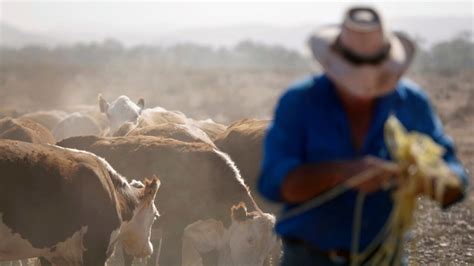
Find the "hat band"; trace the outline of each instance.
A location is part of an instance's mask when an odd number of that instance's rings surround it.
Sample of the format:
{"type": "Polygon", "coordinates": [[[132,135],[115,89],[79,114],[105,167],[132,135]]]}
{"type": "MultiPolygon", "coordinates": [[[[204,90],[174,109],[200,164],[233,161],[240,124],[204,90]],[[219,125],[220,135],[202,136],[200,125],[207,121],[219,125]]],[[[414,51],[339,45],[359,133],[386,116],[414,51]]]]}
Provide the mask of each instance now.
{"type": "Polygon", "coordinates": [[[379,64],[387,58],[390,52],[391,47],[390,43],[386,44],[379,52],[373,55],[367,56],[363,56],[355,53],[349,49],[344,46],[340,40],[340,36],[339,36],[332,47],[332,49],[340,54],[348,61],[356,65],[368,64],[375,65],[379,64]]]}

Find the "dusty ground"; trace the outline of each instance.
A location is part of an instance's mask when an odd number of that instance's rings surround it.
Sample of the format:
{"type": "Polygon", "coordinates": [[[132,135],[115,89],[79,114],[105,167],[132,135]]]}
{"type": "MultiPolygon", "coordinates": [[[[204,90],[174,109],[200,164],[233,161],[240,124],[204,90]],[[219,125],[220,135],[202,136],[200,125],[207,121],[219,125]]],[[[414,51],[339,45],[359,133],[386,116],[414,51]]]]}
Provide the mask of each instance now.
{"type": "Polygon", "coordinates": [[[446,131],[454,138],[458,151],[458,155],[472,176],[468,194],[464,201],[443,211],[434,203],[424,199],[420,200],[416,216],[416,221],[411,240],[406,244],[409,255],[409,261],[411,265],[474,265],[474,185],[474,136],[474,79],[471,72],[449,78],[445,77],[412,77],[417,81],[430,93],[433,102],[443,120],[446,131]]]}

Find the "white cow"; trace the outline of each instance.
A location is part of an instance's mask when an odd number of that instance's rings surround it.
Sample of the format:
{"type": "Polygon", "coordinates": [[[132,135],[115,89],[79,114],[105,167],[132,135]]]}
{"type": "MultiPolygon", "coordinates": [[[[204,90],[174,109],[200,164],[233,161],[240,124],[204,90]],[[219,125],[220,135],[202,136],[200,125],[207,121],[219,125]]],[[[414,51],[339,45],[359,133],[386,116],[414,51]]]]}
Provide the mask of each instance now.
{"type": "Polygon", "coordinates": [[[53,128],[52,133],[56,140],[56,141],[60,141],[64,139],[76,136],[84,136],[93,135],[98,136],[102,133],[99,125],[93,118],[88,115],[76,112],[69,115],[63,119],[53,128]]]}
{"type": "Polygon", "coordinates": [[[175,111],[169,111],[163,108],[159,107],[144,109],[144,99],[140,98],[136,104],[127,97],[123,95],[118,97],[115,101],[109,103],[99,94],[99,105],[101,112],[106,114],[110,122],[110,131],[111,135],[123,136],[135,128],[140,127],[140,128],[157,125],[165,123],[182,124],[186,124],[187,120],[186,116],[183,113],[175,111]],[[117,132],[121,132],[118,135],[117,132]]]}
{"type": "Polygon", "coordinates": [[[137,123],[140,116],[144,107],[144,101],[141,97],[137,103],[137,104],[131,101],[128,97],[123,95],[118,97],[116,100],[109,104],[99,93],[99,103],[100,111],[106,115],[109,120],[111,129],[110,133],[116,132],[124,123],[129,122],[133,123],[133,124],[137,123]]]}
{"type": "Polygon", "coordinates": [[[254,212],[248,213],[244,204],[243,203],[232,207],[231,211],[232,221],[229,227],[225,228],[222,222],[214,219],[200,220],[187,226],[184,231],[183,237],[182,266],[199,266],[204,265],[203,260],[201,256],[211,251],[217,251],[217,265],[222,266],[262,266],[271,255],[272,250],[278,248],[278,241],[276,236],[273,232],[275,221],[275,217],[269,214],[258,212],[254,212]]]}
{"type": "Polygon", "coordinates": [[[170,111],[160,107],[144,109],[144,98],[139,99],[137,103],[132,102],[128,97],[123,95],[119,97],[111,103],[109,103],[99,94],[99,104],[101,112],[106,114],[110,122],[110,132],[112,136],[125,136],[134,129],[160,125],[165,124],[186,125],[187,130],[190,130],[196,132],[195,136],[202,139],[202,131],[207,134],[206,139],[211,139],[225,130],[226,126],[216,123],[210,119],[202,120],[195,120],[187,117],[182,112],[176,111],[170,111]]]}

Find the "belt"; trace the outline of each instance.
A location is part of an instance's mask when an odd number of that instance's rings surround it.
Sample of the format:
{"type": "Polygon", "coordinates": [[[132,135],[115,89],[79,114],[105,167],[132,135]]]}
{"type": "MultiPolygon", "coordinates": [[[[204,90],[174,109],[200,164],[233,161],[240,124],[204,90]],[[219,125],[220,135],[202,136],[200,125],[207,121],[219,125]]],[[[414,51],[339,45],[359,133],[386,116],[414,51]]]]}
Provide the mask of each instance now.
{"type": "Polygon", "coordinates": [[[346,250],[335,249],[325,250],[320,249],[309,243],[303,240],[294,238],[284,238],[283,241],[292,244],[301,246],[305,248],[308,252],[317,254],[323,256],[327,257],[329,260],[336,264],[346,264],[350,262],[350,251],[346,250]]]}

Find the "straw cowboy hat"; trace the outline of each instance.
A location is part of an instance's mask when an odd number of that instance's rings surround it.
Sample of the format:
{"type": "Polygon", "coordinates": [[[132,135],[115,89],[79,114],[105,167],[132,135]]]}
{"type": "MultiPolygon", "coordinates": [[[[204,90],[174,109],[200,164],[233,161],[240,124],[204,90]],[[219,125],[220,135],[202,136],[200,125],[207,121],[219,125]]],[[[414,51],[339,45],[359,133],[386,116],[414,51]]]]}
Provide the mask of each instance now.
{"type": "Polygon", "coordinates": [[[414,56],[415,50],[415,44],[401,33],[393,33],[385,31],[382,19],[374,9],[366,7],[356,7],[348,10],[345,15],[342,25],[334,25],[322,27],[310,36],[308,43],[315,58],[321,65],[329,77],[339,86],[357,96],[364,97],[374,97],[386,94],[394,89],[399,79],[409,66],[414,56]]]}

